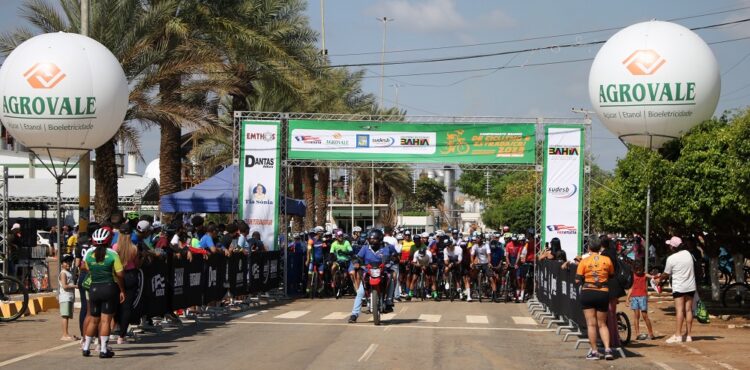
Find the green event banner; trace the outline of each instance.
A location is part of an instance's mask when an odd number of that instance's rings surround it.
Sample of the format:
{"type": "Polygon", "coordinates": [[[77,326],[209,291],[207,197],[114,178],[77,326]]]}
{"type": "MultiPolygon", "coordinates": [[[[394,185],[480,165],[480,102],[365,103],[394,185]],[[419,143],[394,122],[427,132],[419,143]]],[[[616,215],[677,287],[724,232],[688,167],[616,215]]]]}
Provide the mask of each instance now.
{"type": "Polygon", "coordinates": [[[359,122],[304,120],[288,120],[288,159],[301,159],[349,161],[371,161],[417,163],[463,163],[486,164],[533,164],[535,160],[535,124],[437,123],[395,122],[363,121],[359,122]]]}

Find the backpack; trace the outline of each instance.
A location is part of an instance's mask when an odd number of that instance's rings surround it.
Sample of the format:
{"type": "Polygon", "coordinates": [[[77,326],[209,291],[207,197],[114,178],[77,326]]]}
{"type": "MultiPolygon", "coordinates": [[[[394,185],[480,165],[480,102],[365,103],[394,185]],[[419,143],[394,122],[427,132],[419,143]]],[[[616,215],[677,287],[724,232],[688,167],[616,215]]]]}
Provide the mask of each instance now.
{"type": "Polygon", "coordinates": [[[623,258],[616,258],[617,269],[615,277],[622,288],[627,290],[631,288],[633,284],[633,273],[631,265],[624,261],[623,258]]]}

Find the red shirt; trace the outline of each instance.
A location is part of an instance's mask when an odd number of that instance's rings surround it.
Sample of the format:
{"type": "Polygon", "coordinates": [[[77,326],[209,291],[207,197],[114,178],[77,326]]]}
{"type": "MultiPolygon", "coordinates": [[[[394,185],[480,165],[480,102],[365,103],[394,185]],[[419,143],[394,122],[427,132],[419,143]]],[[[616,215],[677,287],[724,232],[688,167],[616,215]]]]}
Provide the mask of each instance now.
{"type": "Polygon", "coordinates": [[[647,296],[647,278],[645,273],[640,275],[634,272],[633,277],[633,281],[632,290],[630,296],[633,297],[640,297],[647,296]]]}

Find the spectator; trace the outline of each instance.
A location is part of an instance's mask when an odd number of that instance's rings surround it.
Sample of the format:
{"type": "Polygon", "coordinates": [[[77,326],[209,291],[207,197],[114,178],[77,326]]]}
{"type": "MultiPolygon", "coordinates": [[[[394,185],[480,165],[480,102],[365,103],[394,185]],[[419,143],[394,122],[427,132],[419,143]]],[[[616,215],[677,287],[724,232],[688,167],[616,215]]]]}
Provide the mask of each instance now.
{"type": "Polygon", "coordinates": [[[19,258],[20,250],[22,246],[22,240],[21,225],[17,223],[14,223],[8,235],[7,243],[8,253],[7,259],[8,263],[8,272],[13,275],[17,274],[16,273],[15,267],[18,262],[19,258]]]}
{"type": "Polygon", "coordinates": [[[241,222],[238,226],[239,235],[237,241],[238,247],[242,249],[247,255],[250,251],[250,246],[248,240],[249,230],[249,226],[245,222],[241,222]]]}
{"type": "Polygon", "coordinates": [[[681,238],[674,236],[665,243],[670,247],[672,254],[667,258],[664,271],[660,276],[658,280],[664,280],[672,276],[672,294],[675,302],[676,322],[676,330],[674,335],[667,339],[666,343],[670,343],[692,342],[691,333],[692,329],[693,313],[692,306],[696,287],[693,257],[683,244],[681,238]],[[687,328],[683,333],[683,322],[687,328]]]}
{"type": "Polygon", "coordinates": [[[79,226],[75,225],[71,234],[68,238],[66,242],[66,249],[65,254],[71,254],[75,248],[77,244],[78,238],[78,234],[79,226]]]}
{"type": "Polygon", "coordinates": [[[57,237],[58,237],[57,227],[53,225],[50,229],[50,244],[52,247],[53,252],[52,253],[52,257],[57,256],[59,245],[57,237]]]}
{"type": "MultiPolygon", "coordinates": [[[[613,278],[608,280],[609,309],[607,322],[610,333],[617,333],[617,320],[616,316],[618,303],[620,298],[626,296],[625,288],[623,289],[618,280],[613,278]]],[[[609,237],[604,235],[600,237],[601,251],[602,255],[609,257],[614,267],[614,275],[619,274],[619,268],[617,264],[618,255],[615,242],[609,237]]],[[[612,347],[617,348],[621,347],[619,335],[611,335],[610,338],[612,347]]]]}
{"type": "Polygon", "coordinates": [[[637,259],[634,263],[633,284],[628,294],[627,298],[633,311],[635,322],[635,332],[637,340],[644,340],[648,338],[652,340],[655,338],[650,320],[648,316],[648,304],[647,279],[652,277],[651,275],[647,274],[643,271],[643,262],[637,259]],[[640,316],[642,316],[647,327],[648,335],[644,334],[640,334],[640,330],[639,326],[640,316]]]}
{"type": "Polygon", "coordinates": [[[251,251],[266,251],[266,247],[265,246],[261,239],[260,234],[257,230],[252,233],[252,238],[248,241],[251,251]]]}
{"type": "Polygon", "coordinates": [[[67,254],[62,257],[61,264],[62,269],[58,278],[59,286],[60,286],[58,299],[60,307],[60,313],[62,320],[62,335],[61,340],[65,341],[78,340],[79,338],[70,335],[68,329],[69,325],[69,321],[73,316],[74,309],[73,304],[75,300],[75,290],[77,286],[74,282],[73,275],[70,270],[73,260],[73,256],[67,254]]]}
{"type": "Polygon", "coordinates": [[[118,306],[117,317],[117,321],[119,328],[117,343],[122,344],[126,343],[126,339],[128,327],[130,321],[135,300],[138,294],[139,276],[138,269],[139,261],[138,248],[133,243],[131,237],[132,231],[128,223],[122,223],[119,230],[121,237],[113,247],[114,251],[116,251],[123,266],[123,277],[125,292],[125,301],[118,306]]]}
{"type": "MultiPolygon", "coordinates": [[[[609,361],[614,359],[610,346],[610,332],[607,326],[607,315],[609,303],[608,282],[614,274],[614,265],[610,258],[600,253],[602,244],[589,243],[589,256],[582,259],[576,270],[576,284],[583,284],[580,299],[587,325],[588,338],[591,348],[586,357],[587,360],[600,360],[597,344],[597,331],[605,348],[604,358],[609,361]]],[[[613,335],[617,334],[616,330],[613,335]]]]}

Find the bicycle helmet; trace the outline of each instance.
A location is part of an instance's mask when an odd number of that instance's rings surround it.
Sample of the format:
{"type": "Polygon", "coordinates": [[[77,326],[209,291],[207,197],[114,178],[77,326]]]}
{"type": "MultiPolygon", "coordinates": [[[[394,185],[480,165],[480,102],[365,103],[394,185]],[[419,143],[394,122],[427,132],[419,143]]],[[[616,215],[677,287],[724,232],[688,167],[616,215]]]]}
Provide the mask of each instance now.
{"type": "Polygon", "coordinates": [[[428,238],[430,237],[429,233],[425,232],[424,232],[419,236],[422,238],[428,238]]]}
{"type": "Polygon", "coordinates": [[[106,228],[100,228],[95,231],[91,237],[92,244],[97,246],[100,245],[106,245],[110,244],[112,239],[112,235],[111,231],[106,228]]]}
{"type": "Polygon", "coordinates": [[[352,231],[353,233],[356,232],[360,232],[361,234],[362,228],[358,226],[354,226],[356,227],[353,227],[352,231]]]}
{"type": "Polygon", "coordinates": [[[405,230],[403,234],[405,236],[411,236],[411,231],[409,230],[405,230]]]}
{"type": "Polygon", "coordinates": [[[321,233],[325,232],[325,229],[324,228],[320,226],[316,226],[313,230],[313,232],[317,233],[321,233]]]}

